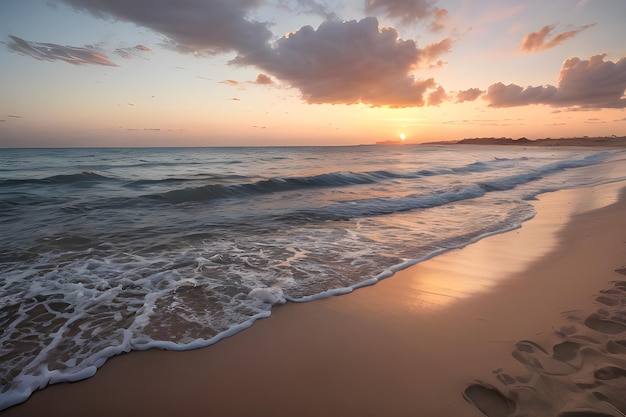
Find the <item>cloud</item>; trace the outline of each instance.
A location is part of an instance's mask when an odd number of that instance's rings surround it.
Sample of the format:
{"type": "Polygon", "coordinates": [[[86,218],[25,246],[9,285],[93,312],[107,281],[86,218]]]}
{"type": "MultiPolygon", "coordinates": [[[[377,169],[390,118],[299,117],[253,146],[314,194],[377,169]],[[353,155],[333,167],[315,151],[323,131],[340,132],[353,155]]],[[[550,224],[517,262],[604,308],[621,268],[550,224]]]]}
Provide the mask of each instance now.
{"type": "Polygon", "coordinates": [[[484,91],[478,88],[471,88],[466,90],[460,91],[457,94],[457,103],[462,103],[468,101],[475,101],[478,97],[484,93],[484,91]]]}
{"type": "Polygon", "coordinates": [[[438,88],[428,94],[428,98],[427,103],[432,106],[436,106],[440,104],[449,98],[443,87],[439,86],[438,88]]]}
{"type": "Polygon", "coordinates": [[[551,37],[550,36],[556,25],[551,25],[545,26],[538,31],[527,34],[523,39],[520,49],[527,52],[533,52],[540,51],[552,48],[560,44],[584,30],[595,25],[594,23],[589,25],[581,26],[565,32],[560,33],[551,37]]]}
{"type": "Polygon", "coordinates": [[[246,89],[243,87],[245,84],[266,85],[270,85],[274,84],[273,80],[268,75],[260,73],[254,81],[246,81],[242,82],[235,80],[229,79],[221,81],[219,83],[228,85],[236,87],[241,87],[241,89],[246,89]]]}
{"type": "Polygon", "coordinates": [[[334,20],[338,19],[337,14],[326,4],[324,4],[315,0],[278,0],[278,7],[293,12],[301,14],[311,14],[320,16],[327,20],[334,20]]]}
{"type": "Polygon", "coordinates": [[[9,35],[11,39],[8,45],[9,50],[40,60],[51,61],[61,60],[75,65],[88,64],[110,66],[117,66],[104,54],[89,47],[80,47],[66,46],[50,43],[46,43],[30,42],[18,37],[9,35]]]}
{"type": "Polygon", "coordinates": [[[528,87],[524,88],[514,84],[510,84],[506,85],[500,82],[490,85],[484,98],[489,102],[489,107],[512,107],[532,104],[549,103],[548,99],[556,93],[557,87],[549,86],[528,87]]]}
{"type": "Polygon", "coordinates": [[[256,66],[299,89],[304,100],[309,103],[353,104],[364,103],[374,106],[408,107],[425,105],[425,93],[438,87],[433,78],[417,81],[411,73],[420,61],[422,52],[412,40],[399,40],[397,31],[392,28],[379,28],[377,19],[371,17],[358,21],[326,21],[316,30],[308,26],[281,38],[275,43],[274,47],[245,56],[241,55],[233,60],[234,64],[256,66]]]}
{"type": "Polygon", "coordinates": [[[562,66],[559,78],[558,87],[548,85],[535,87],[531,86],[524,88],[514,84],[505,85],[501,83],[492,84],[483,98],[488,101],[490,107],[509,107],[533,104],[544,104],[556,107],[566,107],[570,106],[587,109],[614,108],[626,108],[626,100],[624,96],[626,89],[626,57],[622,57],[618,62],[605,61],[606,54],[591,56],[588,60],[582,60],[577,57],[567,59],[562,66]]]}
{"type": "Polygon", "coordinates": [[[87,11],[101,18],[113,18],[134,23],[151,29],[167,37],[169,46],[181,52],[205,53],[212,54],[231,51],[248,52],[260,48],[265,48],[272,35],[267,23],[252,21],[247,18],[247,13],[262,4],[262,0],[194,0],[160,1],[157,6],[153,0],[62,0],[77,9],[87,11]]]}
{"type": "MultiPolygon", "coordinates": [[[[423,48],[420,55],[420,60],[427,63],[434,62],[438,57],[451,51],[453,41],[449,38],[446,38],[441,41],[437,43],[430,44],[423,48]]],[[[441,66],[443,62],[438,61],[436,66],[441,66]]]]}
{"type": "Polygon", "coordinates": [[[264,74],[259,74],[256,79],[253,83],[255,84],[262,85],[269,85],[273,84],[273,80],[268,76],[264,74]]]}
{"type": "Polygon", "coordinates": [[[140,57],[142,57],[144,52],[152,52],[151,49],[143,45],[136,45],[135,47],[119,48],[115,50],[115,53],[122,57],[122,58],[129,59],[140,57]]]}
{"type": "MultiPolygon", "coordinates": [[[[100,17],[129,21],[151,29],[167,37],[166,42],[178,51],[205,54],[235,51],[237,56],[229,63],[236,65],[253,66],[299,90],[305,102],[343,104],[365,103],[374,106],[408,107],[425,105],[428,92],[439,87],[433,79],[416,79],[412,74],[420,62],[427,62],[449,50],[452,41],[447,39],[420,50],[414,41],[400,39],[395,28],[379,28],[378,20],[372,17],[357,21],[326,20],[317,30],[306,26],[271,43],[272,34],[267,24],[248,19],[248,13],[262,4],[264,0],[182,0],[174,2],[160,2],[158,7],[154,7],[154,0],[62,0],[78,9],[86,10],[100,17]]],[[[415,2],[413,13],[421,14],[421,6],[428,17],[439,15],[432,1],[415,2]]],[[[314,9],[322,4],[317,0],[297,0],[298,7],[309,7],[314,9]]],[[[396,12],[392,2],[370,2],[370,8],[391,7],[390,13],[396,12]]]]}
{"type": "Polygon", "coordinates": [[[448,14],[447,10],[436,7],[436,0],[365,0],[365,12],[373,15],[381,13],[390,18],[397,19],[406,24],[413,23],[418,20],[431,20],[430,28],[435,32],[442,29],[448,14]]]}

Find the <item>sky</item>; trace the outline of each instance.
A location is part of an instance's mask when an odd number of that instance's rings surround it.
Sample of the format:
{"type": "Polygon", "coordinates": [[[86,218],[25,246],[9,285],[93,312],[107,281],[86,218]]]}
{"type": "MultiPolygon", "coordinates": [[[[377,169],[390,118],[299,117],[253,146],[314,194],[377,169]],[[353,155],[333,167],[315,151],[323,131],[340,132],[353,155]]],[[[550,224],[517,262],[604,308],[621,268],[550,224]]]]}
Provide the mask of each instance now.
{"type": "Polygon", "coordinates": [[[0,0],[0,147],[235,146],[280,145],[351,145],[403,139],[407,143],[462,139],[472,137],[552,138],[582,136],[626,136],[626,1],[620,0],[227,0],[0,0]]]}

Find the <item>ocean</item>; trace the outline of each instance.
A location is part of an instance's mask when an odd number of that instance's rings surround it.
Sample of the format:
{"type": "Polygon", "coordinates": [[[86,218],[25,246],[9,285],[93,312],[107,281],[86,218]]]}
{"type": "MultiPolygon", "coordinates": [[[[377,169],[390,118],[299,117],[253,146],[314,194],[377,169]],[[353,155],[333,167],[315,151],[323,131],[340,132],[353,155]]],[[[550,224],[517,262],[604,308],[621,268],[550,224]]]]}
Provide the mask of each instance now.
{"type": "Polygon", "coordinates": [[[103,149],[0,149],[0,410],[27,399],[33,391],[52,383],[88,378],[111,356],[127,351],[154,348],[185,350],[209,345],[238,332],[270,314],[272,306],[286,301],[301,302],[342,294],[392,276],[398,270],[493,234],[513,230],[536,214],[530,201],[542,193],[568,188],[585,187],[626,180],[626,150],[596,148],[445,145],[371,146],[343,147],[171,148],[103,149]]]}

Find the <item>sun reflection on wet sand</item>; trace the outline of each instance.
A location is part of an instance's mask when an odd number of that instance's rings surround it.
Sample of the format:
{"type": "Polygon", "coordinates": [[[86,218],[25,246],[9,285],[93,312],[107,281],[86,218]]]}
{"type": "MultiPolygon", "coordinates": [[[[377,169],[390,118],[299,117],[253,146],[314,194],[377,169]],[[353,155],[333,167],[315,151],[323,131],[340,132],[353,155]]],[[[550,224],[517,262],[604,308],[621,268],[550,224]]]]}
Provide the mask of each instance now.
{"type": "Polygon", "coordinates": [[[577,190],[569,190],[541,195],[535,205],[539,214],[520,228],[511,232],[492,236],[461,249],[452,251],[397,273],[392,279],[409,279],[411,290],[415,293],[410,297],[402,297],[408,309],[428,311],[451,306],[455,301],[492,290],[514,274],[521,272],[529,265],[551,251],[558,243],[558,233],[567,223],[573,215],[607,206],[617,201],[621,188],[619,183],[577,190]]]}

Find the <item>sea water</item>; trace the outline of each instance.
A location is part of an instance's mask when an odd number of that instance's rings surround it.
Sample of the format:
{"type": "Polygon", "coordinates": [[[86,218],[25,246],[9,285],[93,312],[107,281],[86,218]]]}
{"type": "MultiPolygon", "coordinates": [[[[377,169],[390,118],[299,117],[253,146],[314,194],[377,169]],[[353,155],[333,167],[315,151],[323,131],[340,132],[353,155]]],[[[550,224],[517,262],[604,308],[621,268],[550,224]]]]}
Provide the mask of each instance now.
{"type": "Polygon", "coordinates": [[[492,234],[515,229],[535,214],[529,201],[544,192],[626,180],[626,151],[562,147],[555,148],[504,146],[404,146],[108,149],[0,149],[0,410],[24,400],[35,390],[51,383],[87,378],[113,354],[152,347],[181,350],[203,347],[237,332],[270,314],[272,305],[290,301],[304,301],[345,293],[391,276],[394,271],[492,234]]]}

